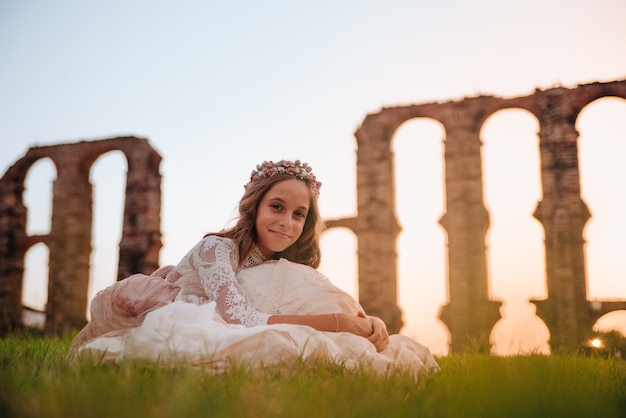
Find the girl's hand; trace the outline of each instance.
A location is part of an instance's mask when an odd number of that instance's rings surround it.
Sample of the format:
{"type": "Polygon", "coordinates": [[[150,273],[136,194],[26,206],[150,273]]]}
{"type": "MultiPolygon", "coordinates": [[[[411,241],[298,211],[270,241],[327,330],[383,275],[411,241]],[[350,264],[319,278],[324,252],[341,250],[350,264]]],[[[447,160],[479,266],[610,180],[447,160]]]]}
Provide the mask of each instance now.
{"type": "Polygon", "coordinates": [[[345,313],[339,313],[335,315],[339,316],[338,317],[339,331],[349,332],[362,337],[367,338],[371,336],[373,331],[372,323],[370,319],[360,313],[357,315],[345,313]]]}
{"type": "Polygon", "coordinates": [[[379,352],[383,350],[388,346],[389,342],[389,335],[387,330],[386,325],[383,320],[377,317],[373,316],[368,316],[363,312],[359,312],[359,316],[369,319],[371,324],[372,330],[371,334],[366,338],[377,348],[375,349],[379,352]]]}

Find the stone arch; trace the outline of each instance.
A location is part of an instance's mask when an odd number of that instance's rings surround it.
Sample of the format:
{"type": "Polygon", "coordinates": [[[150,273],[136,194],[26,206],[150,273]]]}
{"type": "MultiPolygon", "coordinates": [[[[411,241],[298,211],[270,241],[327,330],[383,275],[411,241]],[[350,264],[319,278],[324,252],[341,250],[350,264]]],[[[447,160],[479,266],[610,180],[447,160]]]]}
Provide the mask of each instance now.
{"type": "Polygon", "coordinates": [[[524,315],[519,315],[513,319],[507,321],[506,316],[495,324],[491,333],[491,339],[493,343],[491,353],[498,355],[550,354],[550,330],[543,320],[534,314],[535,308],[532,304],[524,307],[524,315]]]}
{"type": "Polygon", "coordinates": [[[118,271],[118,279],[137,272],[150,272],[158,267],[158,256],[161,245],[160,220],[161,197],[159,168],[161,157],[148,143],[147,139],[132,137],[121,137],[104,140],[30,148],[25,155],[9,168],[0,182],[0,333],[4,334],[21,326],[22,309],[21,298],[25,251],[36,242],[45,242],[50,250],[48,303],[46,309],[46,333],[59,333],[83,326],[86,322],[87,288],[89,273],[89,258],[91,250],[92,188],[89,179],[89,169],[98,156],[113,150],[122,150],[128,162],[123,228],[118,271]],[[50,157],[58,171],[53,190],[53,214],[50,233],[44,236],[27,236],[25,229],[26,213],[23,200],[24,182],[26,174],[34,162],[43,157],[50,157]]]}
{"type": "Polygon", "coordinates": [[[48,269],[49,253],[49,249],[45,243],[39,242],[25,251],[25,263],[24,276],[22,284],[22,302],[23,306],[38,312],[45,312],[45,308],[48,296],[48,280],[49,274],[48,269]]]}
{"type": "Polygon", "coordinates": [[[24,203],[26,207],[28,215],[26,221],[26,233],[32,235],[48,233],[51,226],[53,191],[53,183],[57,176],[57,171],[53,161],[49,158],[45,157],[38,160],[30,167],[25,178],[24,187],[24,203]]]}
{"type": "MultiPolygon", "coordinates": [[[[49,234],[51,226],[53,192],[52,185],[57,176],[56,167],[50,158],[45,157],[33,162],[25,176],[23,197],[25,209],[27,213],[25,231],[28,236],[49,234]]],[[[43,317],[47,300],[49,251],[48,247],[43,241],[35,244],[25,250],[22,304],[31,311],[27,315],[31,317],[43,317]]]]}
{"type": "MultiPolygon", "coordinates": [[[[601,316],[595,321],[593,326],[593,330],[602,332],[617,331],[626,337],[626,309],[617,309],[606,313],[601,316]]],[[[592,304],[594,303],[592,300],[592,304]]]]}
{"type": "Polygon", "coordinates": [[[390,143],[396,129],[406,120],[419,117],[430,117],[442,123],[446,129],[445,154],[446,212],[440,221],[447,234],[449,303],[441,308],[440,317],[450,330],[452,351],[462,351],[470,348],[489,352],[489,336],[494,325],[498,320],[500,302],[489,300],[485,248],[485,236],[489,226],[489,215],[484,204],[483,193],[480,130],[486,119],[498,110],[509,108],[526,109],[537,117],[539,124],[539,143],[541,162],[542,198],[533,214],[542,224],[545,235],[546,276],[548,296],[545,300],[532,301],[537,307],[537,314],[550,328],[552,349],[574,350],[578,348],[591,332],[592,317],[587,296],[582,231],[589,217],[587,207],[581,199],[577,153],[577,133],[573,124],[582,107],[597,98],[609,96],[626,97],[626,80],[603,83],[593,83],[569,89],[561,87],[536,91],[531,95],[507,99],[490,96],[481,96],[443,103],[432,103],[384,108],[379,113],[368,114],[355,134],[357,142],[357,217],[350,219],[358,236],[359,258],[360,301],[367,310],[384,319],[391,331],[397,331],[401,325],[400,314],[395,296],[397,286],[396,257],[396,243],[399,227],[395,214],[394,166],[390,143]]]}
{"type": "Polygon", "coordinates": [[[320,271],[332,278],[332,283],[344,290],[356,299],[358,298],[358,280],[357,265],[356,236],[352,229],[340,226],[331,226],[325,230],[321,238],[322,252],[322,261],[319,267],[320,271]],[[341,270],[344,274],[340,275],[331,275],[326,273],[328,272],[341,270]]]}
{"type": "Polygon", "coordinates": [[[402,333],[415,338],[429,346],[448,347],[450,338],[448,330],[437,318],[440,302],[446,298],[446,233],[439,223],[445,204],[443,178],[444,167],[443,158],[445,134],[445,127],[435,119],[421,117],[408,120],[399,126],[395,132],[391,143],[395,166],[395,184],[398,222],[401,227],[397,240],[398,264],[398,299],[403,315],[403,324],[402,333]]]}
{"type": "Polygon", "coordinates": [[[623,247],[618,244],[626,234],[626,221],[623,216],[626,211],[626,185],[623,181],[626,176],[626,168],[623,163],[623,158],[626,153],[626,100],[607,96],[592,102],[583,108],[576,121],[576,128],[580,132],[579,145],[579,155],[581,166],[581,193],[592,215],[584,231],[586,244],[585,250],[589,298],[613,298],[626,296],[626,283],[622,280],[626,267],[626,261],[623,257],[623,247]]]}
{"type": "MultiPolygon", "coordinates": [[[[491,114],[481,126],[481,139],[484,144],[482,156],[485,175],[485,199],[490,215],[491,223],[487,243],[490,262],[490,281],[493,286],[495,277],[494,259],[502,260],[503,265],[498,265],[500,276],[511,274],[509,270],[513,269],[520,276],[529,265],[536,265],[536,269],[531,272],[535,276],[534,297],[545,293],[545,266],[543,266],[544,255],[542,246],[543,232],[539,223],[532,215],[537,203],[541,198],[540,161],[539,156],[538,121],[529,111],[515,108],[505,108],[491,114]],[[529,246],[536,246],[532,259],[527,258],[529,246]],[[503,217],[514,217],[506,224],[496,222],[503,217]],[[497,239],[500,245],[506,245],[506,249],[496,248],[492,239],[497,239]],[[504,257],[493,257],[497,249],[504,257]],[[524,254],[520,254],[520,248],[524,248],[524,254]],[[526,237],[524,241],[520,241],[520,236],[526,237]],[[528,233],[534,229],[533,234],[528,233]],[[500,234],[494,238],[495,233],[500,234]]],[[[523,279],[523,288],[528,289],[528,279],[523,279]]],[[[517,288],[513,292],[517,293],[524,289],[517,288]]],[[[508,278],[507,285],[511,284],[508,278]]]]}
{"type": "Polygon", "coordinates": [[[445,148],[446,205],[448,210],[439,221],[447,233],[448,267],[448,288],[451,303],[441,308],[440,317],[451,332],[451,348],[456,351],[469,343],[476,347],[476,340],[485,352],[488,348],[489,331],[498,318],[499,302],[488,301],[484,241],[484,235],[488,226],[488,218],[482,199],[480,148],[477,120],[485,116],[482,108],[478,114],[468,113],[460,103],[454,102],[447,106],[437,103],[383,109],[380,113],[368,115],[355,134],[358,146],[357,157],[358,216],[351,219],[358,237],[359,253],[359,276],[360,286],[359,299],[366,310],[384,319],[392,333],[397,331],[402,327],[401,314],[397,304],[396,240],[400,229],[396,217],[393,158],[390,143],[397,128],[408,119],[426,117],[439,121],[446,129],[445,148]],[[472,315],[477,309],[481,313],[472,315]]]}
{"type": "Polygon", "coordinates": [[[122,230],[124,211],[125,189],[128,166],[126,157],[122,151],[114,150],[102,154],[95,160],[89,171],[90,181],[93,186],[93,197],[92,250],[90,258],[90,276],[88,288],[88,299],[87,318],[90,319],[90,302],[98,291],[107,287],[118,280],[119,246],[122,236],[122,230]]]}
{"type": "Polygon", "coordinates": [[[528,301],[534,297],[545,297],[545,270],[542,226],[533,216],[534,209],[541,196],[538,121],[535,116],[526,110],[517,108],[505,108],[492,113],[481,126],[482,156],[484,173],[485,203],[490,215],[490,227],[486,236],[486,247],[488,263],[488,274],[491,297],[502,301],[501,318],[491,331],[492,352],[500,354],[514,354],[514,350],[521,352],[545,351],[544,347],[550,337],[545,325],[535,314],[537,309],[528,301]]]}

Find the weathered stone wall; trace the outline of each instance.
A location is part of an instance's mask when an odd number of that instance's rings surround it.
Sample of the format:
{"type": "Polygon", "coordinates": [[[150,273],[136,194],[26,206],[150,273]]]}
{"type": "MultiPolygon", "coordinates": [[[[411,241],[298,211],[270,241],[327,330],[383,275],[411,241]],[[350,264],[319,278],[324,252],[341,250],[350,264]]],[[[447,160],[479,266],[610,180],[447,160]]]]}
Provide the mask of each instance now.
{"type": "Polygon", "coordinates": [[[22,290],[25,252],[33,245],[43,241],[49,248],[49,277],[45,332],[60,333],[83,326],[86,322],[87,296],[90,266],[93,194],[89,178],[90,169],[95,160],[104,153],[116,150],[122,151],[128,162],[123,228],[120,249],[118,279],[137,272],[151,272],[158,267],[158,256],[161,245],[160,219],[161,203],[161,177],[159,171],[161,158],[145,139],[133,137],[123,137],[104,140],[30,148],[26,154],[8,169],[0,181],[0,336],[22,325],[22,290]],[[53,187],[52,216],[50,234],[43,236],[27,236],[26,231],[26,209],[23,202],[24,182],[27,172],[36,161],[46,157],[51,159],[58,171],[53,187]]]}
{"type": "Polygon", "coordinates": [[[590,216],[580,192],[576,120],[582,108],[594,100],[608,96],[626,98],[626,80],[582,85],[572,89],[556,88],[540,91],[526,97],[506,98],[483,96],[454,101],[385,108],[378,113],[368,115],[356,133],[357,145],[357,217],[328,221],[329,227],[344,226],[352,229],[358,238],[359,299],[366,310],[385,319],[390,329],[395,332],[401,328],[401,313],[397,305],[396,244],[399,228],[396,217],[392,139],[399,126],[410,119],[423,117],[438,120],[445,129],[445,170],[446,210],[440,221],[447,233],[449,302],[441,308],[440,318],[448,327],[451,337],[451,350],[455,352],[477,347],[489,351],[489,336],[494,325],[498,321],[500,302],[489,300],[485,239],[489,224],[489,215],[483,199],[480,129],[489,116],[502,109],[513,108],[525,109],[538,117],[540,128],[539,135],[543,197],[537,206],[535,217],[544,225],[548,292],[548,299],[536,302],[537,312],[550,329],[552,349],[578,349],[590,334],[594,322],[602,315],[613,310],[626,309],[626,301],[605,301],[593,309],[587,300],[583,229],[590,216]]]}

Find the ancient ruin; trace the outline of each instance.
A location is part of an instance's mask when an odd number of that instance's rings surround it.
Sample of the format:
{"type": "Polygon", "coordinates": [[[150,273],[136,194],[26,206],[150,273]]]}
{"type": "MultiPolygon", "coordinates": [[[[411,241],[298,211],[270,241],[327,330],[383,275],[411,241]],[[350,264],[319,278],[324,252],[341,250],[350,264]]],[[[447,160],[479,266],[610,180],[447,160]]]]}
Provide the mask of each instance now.
{"type": "MultiPolygon", "coordinates": [[[[385,108],[378,113],[367,115],[357,133],[357,216],[328,221],[328,227],[346,227],[353,231],[358,241],[359,301],[367,311],[384,319],[391,331],[398,332],[403,324],[397,301],[397,239],[400,229],[396,216],[392,140],[395,132],[406,121],[416,118],[432,118],[444,126],[446,208],[440,222],[447,234],[449,302],[441,308],[440,317],[450,331],[451,351],[458,352],[477,346],[488,352],[490,332],[500,317],[500,302],[489,300],[485,239],[489,226],[489,214],[483,202],[482,168],[480,130],[489,116],[502,109],[517,108],[527,110],[539,120],[539,137],[543,196],[534,214],[544,227],[548,299],[533,302],[550,331],[552,350],[576,350],[588,338],[597,319],[610,311],[626,309],[625,300],[588,301],[583,231],[590,215],[580,191],[576,119],[583,108],[594,100],[610,96],[626,98],[626,80],[583,85],[570,89],[562,87],[536,91],[528,96],[512,98],[481,96],[454,101],[385,108]]],[[[128,159],[127,187],[118,277],[122,278],[134,272],[150,272],[157,267],[160,246],[160,157],[145,139],[130,137],[32,148],[10,168],[0,181],[0,332],[4,333],[21,325],[21,295],[25,253],[34,243],[43,242],[50,248],[49,300],[46,309],[46,332],[58,332],[79,327],[85,323],[92,215],[92,188],[89,182],[89,168],[100,154],[113,150],[122,150],[128,159]],[[53,218],[50,234],[46,236],[25,236],[26,212],[22,197],[26,173],[36,160],[51,157],[59,174],[54,184],[53,218]]]]}
{"type": "Polygon", "coordinates": [[[110,151],[119,150],[126,156],[128,168],[118,272],[118,279],[134,273],[154,270],[158,267],[159,253],[161,246],[160,217],[161,205],[161,177],[159,171],[161,157],[148,143],[146,139],[131,137],[120,138],[30,148],[27,153],[10,167],[0,181],[0,336],[22,325],[22,288],[25,252],[34,245],[42,241],[49,249],[49,273],[45,328],[46,333],[60,333],[81,327],[86,323],[87,295],[89,279],[92,232],[92,186],[89,181],[89,170],[99,156],[110,151]],[[50,234],[43,236],[26,236],[27,212],[23,202],[24,181],[29,168],[40,158],[50,158],[58,171],[53,187],[53,207],[50,234]]]}
{"type": "Polygon", "coordinates": [[[538,119],[543,197],[537,206],[534,216],[542,223],[545,233],[546,271],[548,299],[533,302],[537,307],[537,315],[546,323],[551,335],[550,344],[553,350],[575,350],[590,336],[593,325],[600,316],[615,310],[626,309],[626,301],[588,301],[583,229],[590,215],[580,193],[577,132],[575,128],[576,119],[583,108],[593,101],[603,97],[612,96],[626,99],[626,80],[612,82],[581,85],[572,89],[562,87],[536,91],[529,96],[512,98],[481,96],[455,101],[385,108],[378,113],[367,115],[357,133],[357,181],[358,197],[356,217],[329,222],[329,226],[344,226],[354,231],[358,240],[359,300],[367,311],[384,319],[391,330],[398,331],[402,323],[396,300],[396,243],[399,227],[395,214],[394,168],[391,144],[395,131],[405,122],[414,118],[431,118],[441,123],[446,131],[444,140],[446,211],[440,221],[447,234],[449,303],[441,308],[440,317],[450,331],[451,351],[457,352],[478,346],[488,352],[490,331],[500,318],[500,302],[488,300],[488,285],[485,238],[489,227],[489,215],[483,201],[482,168],[480,130],[487,118],[498,110],[516,108],[527,110],[538,119]]]}

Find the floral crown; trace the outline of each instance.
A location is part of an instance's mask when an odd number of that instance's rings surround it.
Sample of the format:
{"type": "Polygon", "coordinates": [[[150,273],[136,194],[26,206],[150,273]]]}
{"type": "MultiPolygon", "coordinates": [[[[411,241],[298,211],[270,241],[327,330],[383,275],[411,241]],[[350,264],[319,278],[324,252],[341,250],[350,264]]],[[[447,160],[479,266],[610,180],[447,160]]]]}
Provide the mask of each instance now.
{"type": "Polygon", "coordinates": [[[275,163],[272,161],[265,161],[261,164],[258,164],[251,174],[250,181],[245,187],[247,188],[251,183],[263,178],[270,178],[278,174],[289,174],[306,182],[310,187],[317,197],[319,197],[320,190],[322,183],[317,181],[316,177],[312,172],[312,168],[306,163],[301,163],[300,160],[291,161],[285,160],[281,160],[275,163]]]}

